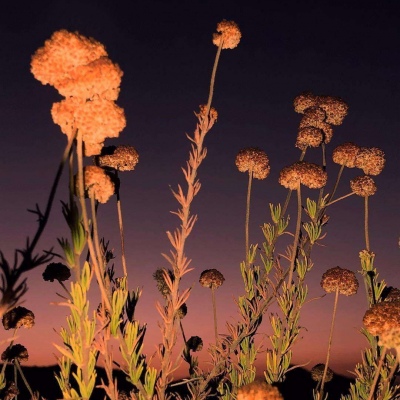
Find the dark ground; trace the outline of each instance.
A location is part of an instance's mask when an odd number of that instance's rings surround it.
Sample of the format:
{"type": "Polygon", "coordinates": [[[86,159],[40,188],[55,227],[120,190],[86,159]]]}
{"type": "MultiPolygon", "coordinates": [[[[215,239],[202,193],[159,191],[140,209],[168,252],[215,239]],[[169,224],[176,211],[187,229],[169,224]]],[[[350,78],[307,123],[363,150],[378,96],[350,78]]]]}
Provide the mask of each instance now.
{"type": "MultiPolygon", "coordinates": [[[[34,392],[38,391],[42,399],[53,400],[62,398],[61,394],[54,376],[57,367],[22,367],[28,382],[31,386],[34,392]]],[[[285,400],[312,400],[312,391],[315,386],[315,382],[312,379],[309,372],[303,369],[299,368],[288,373],[286,381],[281,385],[280,390],[283,395],[285,400]]],[[[335,375],[332,381],[327,383],[325,387],[329,395],[329,400],[339,400],[341,395],[347,393],[351,380],[345,377],[339,375],[335,375]]],[[[18,400],[25,400],[31,399],[20,377],[18,375],[18,386],[21,391],[18,400]]],[[[97,389],[90,399],[94,400],[104,400],[104,391],[97,389]]],[[[118,381],[121,389],[129,392],[130,388],[129,383],[124,384],[125,379],[122,375],[118,381]]],[[[11,365],[7,367],[6,373],[7,379],[13,379],[13,368],[11,365]]],[[[185,394],[184,386],[178,386],[174,388],[181,396],[185,394]]],[[[98,375],[98,383],[100,379],[104,375],[104,371],[99,368],[98,375]]]]}

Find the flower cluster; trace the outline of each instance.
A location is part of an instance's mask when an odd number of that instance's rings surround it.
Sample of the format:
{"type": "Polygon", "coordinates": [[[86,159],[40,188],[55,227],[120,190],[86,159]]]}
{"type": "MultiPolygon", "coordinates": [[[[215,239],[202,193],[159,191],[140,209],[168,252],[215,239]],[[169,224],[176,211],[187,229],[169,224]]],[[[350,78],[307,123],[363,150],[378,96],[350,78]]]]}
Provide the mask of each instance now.
{"type": "Polygon", "coordinates": [[[238,389],[237,400],[283,400],[283,398],[279,391],[277,387],[271,385],[266,383],[265,381],[261,381],[255,380],[253,382],[243,386],[238,389]]]}
{"type": "Polygon", "coordinates": [[[17,329],[21,327],[30,328],[34,327],[35,321],[35,317],[33,312],[21,306],[18,306],[4,314],[2,319],[2,323],[5,330],[13,329],[17,329]]]}
{"type": "Polygon", "coordinates": [[[299,161],[287,167],[285,167],[281,170],[279,178],[279,183],[283,186],[289,189],[293,190],[297,189],[300,183],[310,188],[315,188],[319,189],[325,186],[327,181],[327,174],[322,167],[315,164],[303,161],[299,161]]]}
{"type": "Polygon", "coordinates": [[[217,33],[213,33],[213,42],[216,46],[220,46],[222,39],[222,49],[231,49],[235,48],[239,44],[241,37],[241,33],[239,28],[237,24],[233,21],[223,20],[217,24],[217,33]]]}
{"type": "Polygon", "coordinates": [[[367,175],[362,175],[364,176],[359,176],[350,181],[350,185],[352,192],[353,192],[359,196],[364,197],[372,196],[376,193],[377,189],[376,185],[374,181],[371,177],[367,175]]]}
{"type": "Polygon", "coordinates": [[[139,160],[139,154],[133,146],[121,145],[119,146],[114,146],[104,147],[100,155],[96,157],[96,164],[102,167],[106,167],[111,168],[115,170],[122,171],[133,171],[139,160]]]}
{"type": "Polygon", "coordinates": [[[50,263],[46,268],[42,275],[44,280],[52,282],[56,280],[60,282],[68,280],[71,276],[70,268],[69,268],[65,265],[61,263],[50,263]]]}
{"type": "Polygon", "coordinates": [[[356,167],[362,169],[366,175],[377,175],[381,173],[384,167],[385,163],[385,156],[384,152],[380,149],[375,147],[369,148],[365,147],[361,147],[356,157],[355,164],[356,167]]]}
{"type": "Polygon", "coordinates": [[[3,352],[1,356],[1,360],[7,362],[14,362],[15,360],[22,361],[28,361],[29,357],[28,351],[27,350],[23,345],[19,344],[12,345],[14,346],[9,347],[3,352]]]}
{"type": "Polygon", "coordinates": [[[337,146],[333,151],[333,161],[338,164],[350,168],[354,168],[356,165],[356,158],[361,148],[355,144],[351,142],[346,142],[341,145],[337,146]]]}
{"type": "Polygon", "coordinates": [[[44,46],[38,49],[32,57],[31,64],[31,73],[43,84],[49,84],[55,87],[66,98],[59,103],[54,103],[51,112],[53,121],[60,126],[62,132],[68,136],[69,140],[75,136],[78,129],[81,134],[85,146],[85,155],[92,156],[100,153],[105,138],[118,137],[126,124],[124,110],[113,102],[118,98],[122,72],[119,67],[110,60],[103,45],[91,38],[87,38],[76,32],[69,32],[65,30],[61,30],[54,33],[50,39],[45,42],[44,46]]]}
{"type": "Polygon", "coordinates": [[[225,279],[222,273],[215,269],[209,269],[203,271],[200,276],[199,283],[204,287],[213,288],[217,288],[221,286],[225,280],[225,279]]]}
{"type": "Polygon", "coordinates": [[[253,177],[259,179],[265,179],[269,175],[270,171],[269,159],[265,152],[258,148],[247,148],[239,151],[236,157],[235,163],[240,172],[244,172],[248,171],[251,172],[253,177]]]}
{"type": "Polygon", "coordinates": [[[338,289],[341,294],[348,296],[356,294],[358,289],[359,285],[358,281],[355,275],[352,271],[338,267],[336,267],[328,270],[323,274],[321,282],[321,287],[328,293],[334,292],[338,289]]]}
{"type": "Polygon", "coordinates": [[[395,301],[389,302],[383,301],[385,302],[380,302],[373,305],[368,309],[364,315],[363,322],[366,328],[369,333],[375,336],[380,336],[393,330],[399,328],[400,324],[400,301],[395,301]]]}
{"type": "MultiPolygon", "coordinates": [[[[318,382],[322,380],[324,372],[325,366],[325,364],[319,363],[314,366],[311,370],[311,376],[314,381],[318,382]]],[[[333,372],[328,366],[325,381],[326,382],[330,382],[333,378],[333,372]]]]}

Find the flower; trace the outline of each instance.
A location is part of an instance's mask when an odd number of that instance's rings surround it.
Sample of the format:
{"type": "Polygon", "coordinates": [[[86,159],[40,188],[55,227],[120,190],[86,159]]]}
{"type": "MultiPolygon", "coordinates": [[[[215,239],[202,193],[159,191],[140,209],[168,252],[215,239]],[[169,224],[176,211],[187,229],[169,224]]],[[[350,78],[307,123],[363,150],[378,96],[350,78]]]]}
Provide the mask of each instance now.
{"type": "Polygon", "coordinates": [[[369,148],[365,147],[361,147],[356,157],[355,164],[356,167],[362,169],[366,175],[377,175],[381,173],[384,167],[385,163],[385,156],[384,152],[380,149],[375,147],[369,148]]]}
{"type": "Polygon", "coordinates": [[[2,323],[5,330],[13,329],[17,329],[21,327],[30,328],[34,327],[35,321],[35,317],[33,312],[29,310],[24,307],[18,306],[4,314],[2,319],[2,323]]]}
{"type": "Polygon", "coordinates": [[[379,338],[379,342],[377,343],[381,346],[385,346],[387,348],[395,348],[400,356],[400,326],[397,327],[390,330],[382,332],[379,338]]]}
{"type": "Polygon", "coordinates": [[[174,279],[173,271],[169,269],[168,270],[162,269],[157,269],[153,274],[153,278],[156,280],[157,288],[162,295],[164,297],[165,297],[170,294],[170,288],[167,283],[165,279],[165,273],[167,273],[171,281],[175,280],[174,279]]]}
{"type": "Polygon", "coordinates": [[[17,387],[16,386],[15,382],[11,381],[9,381],[7,382],[7,386],[4,390],[3,397],[4,400],[13,400],[20,393],[17,387]]]}
{"type": "Polygon", "coordinates": [[[322,130],[311,126],[308,126],[303,128],[299,129],[297,137],[296,145],[295,146],[302,150],[306,149],[308,147],[316,147],[320,146],[324,138],[322,130]]]}
{"type": "Polygon", "coordinates": [[[354,168],[355,166],[356,157],[360,150],[360,147],[355,144],[351,142],[346,142],[341,145],[337,146],[333,151],[333,161],[338,164],[345,166],[349,168],[354,168]]]}
{"type": "Polygon", "coordinates": [[[393,287],[385,287],[382,294],[383,300],[389,302],[396,301],[400,301],[400,289],[393,287]]]}
{"type": "Polygon", "coordinates": [[[306,110],[317,105],[318,101],[318,96],[315,95],[310,92],[303,92],[294,99],[294,106],[295,112],[303,114],[305,110],[306,110]]]}
{"type": "Polygon", "coordinates": [[[241,150],[240,150],[236,157],[235,163],[240,172],[245,172],[247,171],[252,172],[252,177],[259,179],[265,179],[269,175],[270,171],[269,161],[268,157],[265,152],[258,148],[246,148],[241,150]]]}
{"type": "Polygon", "coordinates": [[[335,292],[338,288],[340,293],[348,296],[356,294],[359,286],[358,280],[353,272],[349,270],[341,268],[337,266],[328,270],[323,274],[321,282],[321,287],[328,293],[335,292]]]}
{"type": "Polygon", "coordinates": [[[319,96],[318,101],[318,106],[324,110],[326,114],[326,122],[330,124],[337,125],[341,125],[345,116],[347,115],[349,106],[342,99],[338,97],[328,96],[319,96]]]}
{"type": "Polygon", "coordinates": [[[363,318],[363,322],[366,328],[369,333],[375,336],[379,336],[390,331],[394,329],[398,329],[400,325],[400,301],[396,301],[388,302],[384,301],[372,305],[365,313],[363,318]]]}
{"type": "Polygon", "coordinates": [[[189,338],[186,344],[190,351],[197,352],[202,350],[203,346],[203,342],[201,338],[197,336],[193,336],[189,338]]]}
{"type": "MultiPolygon", "coordinates": [[[[314,366],[311,370],[311,376],[314,381],[318,382],[322,380],[324,372],[325,366],[325,364],[321,363],[319,363],[314,366]]],[[[333,372],[328,366],[325,381],[326,382],[328,382],[332,380],[333,376],[333,372]]]]}
{"type": "Polygon", "coordinates": [[[16,344],[10,347],[9,347],[2,353],[1,358],[2,361],[11,362],[15,360],[22,361],[28,361],[29,357],[28,351],[27,350],[23,345],[19,344],[16,344]]]}
{"type": "Polygon", "coordinates": [[[222,273],[215,269],[209,269],[203,271],[200,276],[199,283],[204,287],[213,288],[217,288],[221,286],[225,280],[225,279],[222,273]]]}
{"type": "Polygon", "coordinates": [[[372,196],[376,193],[377,189],[376,185],[374,181],[370,176],[364,175],[363,176],[359,176],[350,181],[350,186],[352,191],[359,196],[364,197],[372,196]]]}
{"type": "Polygon", "coordinates": [[[283,400],[283,398],[279,391],[277,387],[271,385],[266,383],[265,381],[260,381],[256,380],[246,385],[242,386],[238,389],[237,400],[283,400]]]}
{"type": "Polygon", "coordinates": [[[179,319],[183,319],[187,314],[187,307],[186,303],[183,303],[178,310],[177,313],[179,319]]]}
{"type": "Polygon", "coordinates": [[[283,168],[280,173],[279,179],[279,183],[283,186],[287,188],[292,190],[297,189],[300,183],[310,188],[320,188],[326,185],[327,179],[327,173],[323,169],[323,168],[315,164],[303,161],[299,161],[289,166],[283,168]]]}
{"type": "Polygon", "coordinates": [[[311,107],[305,110],[299,126],[300,129],[308,127],[312,127],[320,129],[324,135],[324,143],[326,144],[330,142],[332,138],[333,134],[333,130],[331,126],[326,122],[326,115],[325,111],[321,108],[316,106],[317,107],[311,107]]]}
{"type": "Polygon", "coordinates": [[[101,154],[96,157],[96,164],[99,166],[112,168],[116,170],[123,171],[133,171],[139,160],[139,154],[133,146],[121,145],[119,146],[111,146],[103,148],[101,154]]]}
{"type": "Polygon", "coordinates": [[[235,48],[239,44],[241,37],[241,33],[237,24],[233,21],[228,21],[224,19],[217,24],[217,33],[213,33],[213,42],[216,46],[220,46],[221,41],[222,39],[222,49],[231,49],[235,48]]]}
{"type": "Polygon", "coordinates": [[[69,279],[71,275],[70,269],[65,265],[61,263],[50,263],[46,268],[42,275],[44,280],[52,282],[56,280],[60,282],[65,281],[69,279]]]}
{"type": "MultiPolygon", "coordinates": [[[[115,187],[110,177],[105,170],[99,167],[95,166],[85,166],[84,169],[84,187],[85,191],[89,197],[93,197],[101,203],[106,203],[109,199],[115,192],[115,187]]],[[[76,192],[79,193],[79,179],[76,179],[76,192]]]]}

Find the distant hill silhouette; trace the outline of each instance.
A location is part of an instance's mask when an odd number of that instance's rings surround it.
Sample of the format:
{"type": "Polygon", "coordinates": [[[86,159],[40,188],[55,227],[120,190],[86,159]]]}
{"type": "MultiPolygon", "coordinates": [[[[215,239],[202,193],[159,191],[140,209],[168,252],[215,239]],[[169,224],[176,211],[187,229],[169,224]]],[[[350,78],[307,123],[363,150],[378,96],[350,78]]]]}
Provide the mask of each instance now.
{"type": "MultiPolygon", "coordinates": [[[[48,367],[22,367],[25,375],[33,391],[38,392],[42,398],[49,400],[61,399],[62,397],[60,390],[54,377],[55,372],[59,369],[56,365],[48,367]]],[[[312,400],[312,391],[316,384],[312,379],[310,374],[306,369],[298,368],[289,372],[285,381],[279,388],[285,400],[312,400]]],[[[347,393],[352,380],[343,376],[335,375],[333,379],[325,385],[326,390],[329,394],[329,400],[339,400],[341,395],[347,393]]],[[[129,394],[131,387],[121,372],[116,371],[120,390],[124,390],[129,394]]],[[[21,379],[18,375],[18,386],[20,393],[17,400],[24,400],[31,398],[21,379]]],[[[90,400],[104,400],[104,391],[96,389],[90,400]]],[[[182,396],[187,395],[184,385],[174,386],[173,390],[182,396]]],[[[6,375],[7,379],[13,380],[13,366],[7,366],[6,375]]],[[[98,383],[100,383],[100,378],[105,376],[104,371],[100,367],[98,370],[98,383]]],[[[216,399],[216,396],[210,396],[209,400],[216,399]]]]}

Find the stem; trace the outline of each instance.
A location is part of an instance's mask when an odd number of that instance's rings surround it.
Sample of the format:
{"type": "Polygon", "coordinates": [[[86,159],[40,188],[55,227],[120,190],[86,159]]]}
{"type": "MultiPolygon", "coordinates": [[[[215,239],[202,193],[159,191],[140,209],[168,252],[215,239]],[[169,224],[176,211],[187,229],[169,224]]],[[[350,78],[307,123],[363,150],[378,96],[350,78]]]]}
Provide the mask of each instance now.
{"type": "Polygon", "coordinates": [[[290,289],[292,285],[293,275],[294,270],[295,266],[295,262],[297,253],[297,248],[300,234],[301,218],[301,210],[302,212],[301,203],[301,195],[300,182],[298,183],[297,192],[297,199],[298,203],[297,212],[297,219],[296,228],[293,245],[292,252],[291,262],[289,271],[288,280],[288,289],[290,289]]]}
{"type": "Polygon", "coordinates": [[[327,354],[324,371],[322,381],[321,380],[320,394],[319,398],[322,400],[323,396],[323,391],[329,363],[331,346],[332,342],[334,325],[337,307],[339,292],[339,287],[336,288],[335,296],[333,313],[329,337],[327,354]]]}
{"type": "Polygon", "coordinates": [[[325,208],[337,202],[354,194],[356,193],[354,192],[352,192],[346,195],[342,196],[341,197],[327,203],[324,208],[325,208]]]}
{"type": "Polygon", "coordinates": [[[213,311],[214,317],[214,327],[215,339],[216,345],[218,342],[218,337],[217,320],[216,305],[215,292],[215,288],[213,285],[211,286],[212,296],[213,311]]]}
{"type": "Polygon", "coordinates": [[[36,398],[35,397],[33,392],[28,382],[27,381],[25,376],[20,365],[18,360],[16,358],[14,361],[14,364],[19,372],[24,383],[30,394],[32,399],[36,398]]]}
{"type": "Polygon", "coordinates": [[[248,182],[247,199],[246,209],[245,230],[245,243],[246,249],[245,256],[246,264],[249,265],[249,229],[250,209],[251,192],[252,180],[252,171],[249,171],[249,178],[248,182]]]}
{"type": "Polygon", "coordinates": [[[368,224],[369,226],[369,213],[368,200],[369,196],[365,196],[365,206],[364,211],[365,209],[364,216],[364,226],[365,236],[366,246],[366,250],[370,251],[369,229],[368,224]]]}
{"type": "Polygon", "coordinates": [[[381,370],[386,353],[386,347],[383,347],[383,348],[379,361],[377,368],[375,371],[373,383],[372,383],[369,395],[368,400],[373,400],[374,395],[379,378],[380,374],[380,370],[381,370]]]}
{"type": "Polygon", "coordinates": [[[219,44],[214,63],[210,82],[209,95],[207,105],[207,109],[206,113],[207,117],[211,106],[213,95],[215,82],[215,78],[218,64],[222,48],[223,42],[222,36],[219,44]]]}
{"type": "MultiPolygon", "coordinates": [[[[123,273],[126,278],[126,282],[128,278],[125,253],[124,238],[123,220],[122,215],[121,201],[120,196],[119,186],[118,184],[116,193],[117,201],[117,206],[118,220],[120,233],[121,249],[121,258],[123,270],[123,273]]],[[[118,178],[118,172],[117,170],[116,174],[117,180],[118,178]]]]}
{"type": "Polygon", "coordinates": [[[334,195],[336,191],[342,174],[344,169],[344,165],[341,165],[341,166],[338,173],[335,183],[334,187],[331,194],[330,194],[328,198],[327,203],[329,203],[334,196],[334,195]]]}

